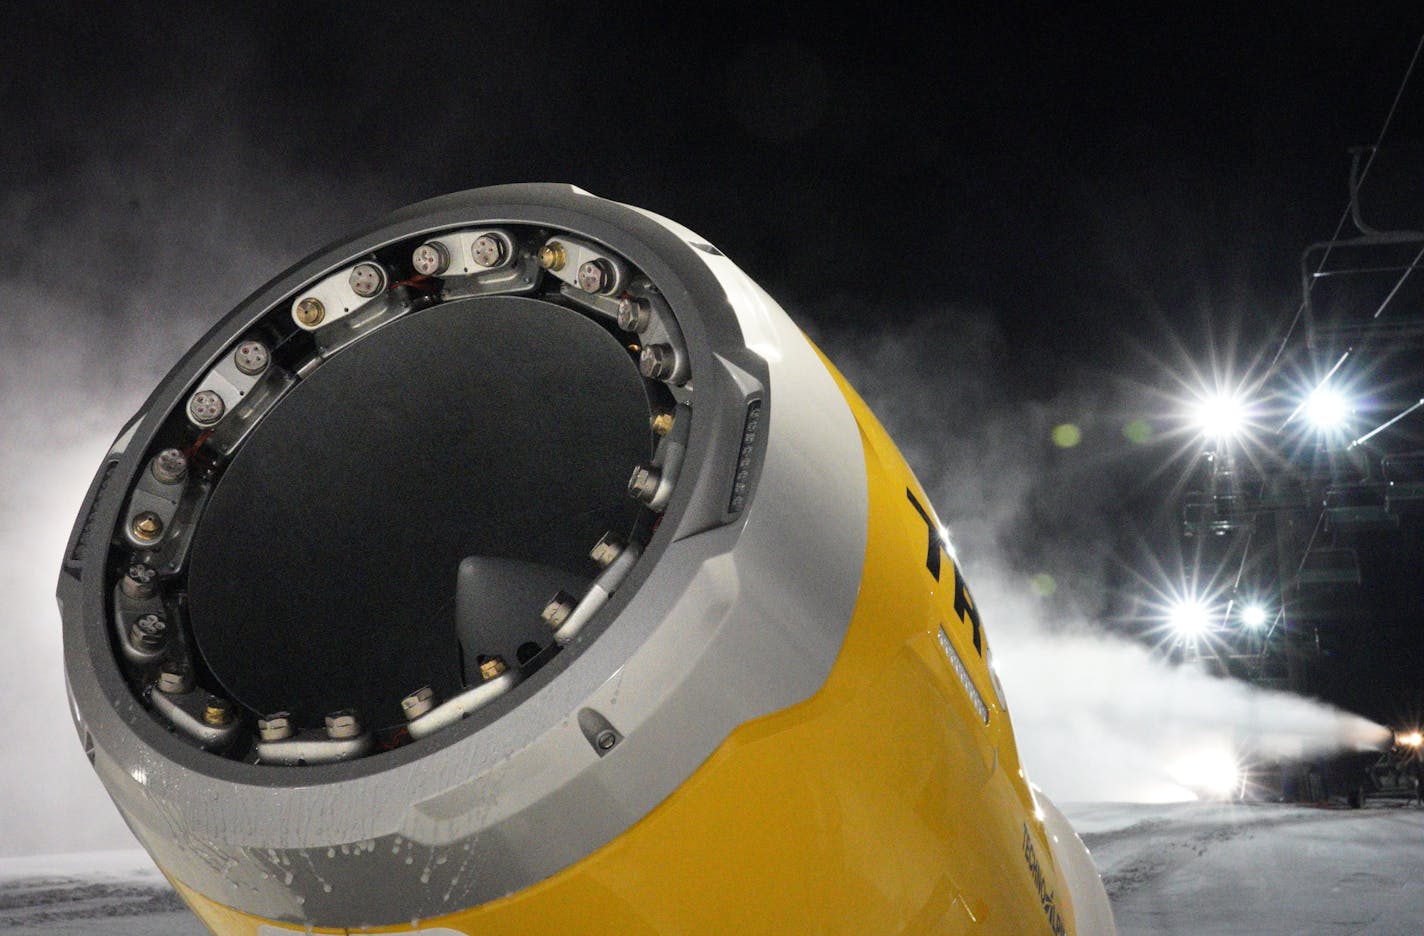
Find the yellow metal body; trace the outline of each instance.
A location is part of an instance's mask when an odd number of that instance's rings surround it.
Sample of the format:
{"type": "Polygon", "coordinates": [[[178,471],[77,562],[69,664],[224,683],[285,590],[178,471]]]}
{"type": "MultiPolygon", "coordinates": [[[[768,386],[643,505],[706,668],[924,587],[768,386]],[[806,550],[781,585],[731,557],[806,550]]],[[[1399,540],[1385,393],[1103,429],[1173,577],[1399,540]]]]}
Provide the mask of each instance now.
{"type": "MultiPolygon", "coordinates": [[[[937,933],[1019,934],[1073,932],[1070,898],[1018,759],[1008,714],[998,703],[986,662],[987,642],[976,649],[972,616],[956,609],[957,567],[946,554],[927,562],[930,530],[938,531],[924,494],[891,440],[859,396],[827,361],[854,412],[864,444],[869,490],[869,527],[862,583],[844,644],[824,687],[804,702],[740,726],[686,782],[645,818],[595,853],[538,884],[499,900],[410,925],[343,930],[317,928],[295,932],[407,932],[424,929],[458,933],[647,934],[937,933]],[[943,627],[990,712],[985,725],[939,643],[943,627]]],[[[214,933],[255,936],[264,921],[224,907],[174,881],[181,895],[214,933]]]]}

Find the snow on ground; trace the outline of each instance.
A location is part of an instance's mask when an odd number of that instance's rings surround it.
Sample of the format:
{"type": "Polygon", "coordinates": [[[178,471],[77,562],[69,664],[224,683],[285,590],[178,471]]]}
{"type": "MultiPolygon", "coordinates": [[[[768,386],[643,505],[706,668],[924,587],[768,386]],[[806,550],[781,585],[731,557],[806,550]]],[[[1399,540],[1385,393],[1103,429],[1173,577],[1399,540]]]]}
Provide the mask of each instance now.
{"type": "Polygon", "coordinates": [[[1367,809],[1317,808],[1258,803],[1070,804],[1063,809],[1089,848],[1102,875],[1122,934],[1367,934],[1407,936],[1424,933],[1424,810],[1406,804],[1370,801],[1367,809]]]}
{"type": "Polygon", "coordinates": [[[144,851],[136,849],[127,851],[78,853],[62,855],[0,858],[0,932],[8,936],[99,936],[202,936],[206,931],[187,910],[144,851]]]}
{"type": "MultiPolygon", "coordinates": [[[[1187,803],[1159,804],[1068,804],[1062,808],[1089,847],[1106,883],[1121,934],[1136,934],[1300,934],[1402,936],[1424,933],[1424,808],[1373,801],[1365,810],[1353,810],[1261,804],[1187,803]]],[[[142,851],[0,859],[0,932],[6,936],[94,936],[200,936],[204,930],[187,912],[142,851]]]]}

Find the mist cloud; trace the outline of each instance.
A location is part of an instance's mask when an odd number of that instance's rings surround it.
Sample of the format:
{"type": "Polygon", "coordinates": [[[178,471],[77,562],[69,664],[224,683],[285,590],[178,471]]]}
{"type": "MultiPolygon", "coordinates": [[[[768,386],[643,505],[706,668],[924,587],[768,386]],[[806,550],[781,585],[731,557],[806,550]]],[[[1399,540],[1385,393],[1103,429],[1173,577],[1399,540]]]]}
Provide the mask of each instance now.
{"type": "MultiPolygon", "coordinates": [[[[93,774],[74,732],[65,693],[55,584],[67,538],[86,490],[108,446],[172,364],[234,304],[272,275],[343,230],[396,205],[385,189],[373,184],[363,187],[372,202],[361,206],[315,196],[331,184],[322,176],[289,171],[275,178],[250,151],[226,150],[222,138],[192,138],[184,126],[173,125],[138,142],[57,159],[46,173],[16,171],[19,181],[0,192],[0,216],[6,217],[10,261],[0,272],[0,587],[6,601],[0,657],[0,794],[0,855],[127,847],[134,842],[93,774]],[[187,159],[174,165],[161,155],[181,146],[187,159]]],[[[118,140],[141,114],[130,108],[89,129],[101,139],[107,126],[118,140]]],[[[51,133],[60,138],[74,127],[57,126],[51,133]]]]}

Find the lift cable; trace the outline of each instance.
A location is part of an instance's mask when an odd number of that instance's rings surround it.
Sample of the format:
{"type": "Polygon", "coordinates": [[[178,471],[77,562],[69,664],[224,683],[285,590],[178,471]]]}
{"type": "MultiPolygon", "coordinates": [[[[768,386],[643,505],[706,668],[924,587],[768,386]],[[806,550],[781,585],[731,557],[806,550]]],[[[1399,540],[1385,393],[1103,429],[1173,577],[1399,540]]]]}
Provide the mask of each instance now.
{"type": "Polygon", "coordinates": [[[1353,345],[1340,355],[1341,356],[1325,375],[1319,381],[1310,394],[1305,395],[1277,430],[1278,433],[1284,430],[1301,412],[1309,403],[1312,395],[1324,386],[1337,371],[1353,351],[1353,345]]]}
{"type": "MultiPolygon", "coordinates": [[[[1322,507],[1317,516],[1317,520],[1310,537],[1298,563],[1295,572],[1297,576],[1303,569],[1318,534],[1322,527],[1325,516],[1325,512],[1322,507]]],[[[1264,657],[1266,644],[1274,632],[1278,624],[1283,624],[1285,610],[1283,600],[1282,605],[1264,639],[1262,653],[1264,657]]]]}
{"type": "MultiPolygon", "coordinates": [[[[1375,140],[1370,152],[1354,188],[1357,192],[1364,183],[1376,156],[1380,150],[1380,145],[1384,145],[1384,138],[1394,120],[1394,113],[1400,106],[1400,101],[1404,96],[1404,90],[1410,83],[1410,78],[1414,73],[1414,67],[1420,59],[1420,51],[1424,49],[1424,34],[1420,34],[1420,40],[1414,47],[1414,56],[1410,58],[1410,63],[1404,71],[1404,77],[1394,94],[1394,101],[1390,105],[1390,110],[1384,117],[1384,124],[1375,140]]],[[[1350,216],[1350,210],[1354,203],[1354,191],[1344,206],[1344,211],[1340,213],[1340,221],[1336,221],[1336,227],[1320,258],[1320,264],[1316,266],[1316,274],[1306,287],[1307,294],[1316,284],[1316,279],[1330,258],[1330,250],[1340,236],[1340,232],[1344,227],[1344,223],[1350,216]]],[[[1276,348],[1276,356],[1270,360],[1270,365],[1266,372],[1276,369],[1276,364],[1280,359],[1290,342],[1290,337],[1296,333],[1296,327],[1300,322],[1300,318],[1306,309],[1306,299],[1302,299],[1296,309],[1296,315],[1290,320],[1290,324],[1286,329],[1286,336],[1280,340],[1280,348],[1276,348]]],[[[1417,257],[1414,262],[1419,262],[1417,257]]]]}
{"type": "Polygon", "coordinates": [[[1248,532],[1242,548],[1241,560],[1233,584],[1231,594],[1226,604],[1221,623],[1223,627],[1228,626],[1236,602],[1236,598],[1245,569],[1255,531],[1254,526],[1248,532]]]}
{"type": "Polygon", "coordinates": [[[1395,424],[1417,410],[1424,406],[1424,399],[1420,399],[1392,418],[1360,437],[1349,443],[1345,448],[1350,449],[1362,444],[1374,436],[1395,424]]]}
{"type": "Polygon", "coordinates": [[[1420,262],[1424,260],[1424,247],[1422,247],[1411,262],[1404,270],[1395,284],[1374,313],[1371,319],[1378,319],[1420,262]]]}

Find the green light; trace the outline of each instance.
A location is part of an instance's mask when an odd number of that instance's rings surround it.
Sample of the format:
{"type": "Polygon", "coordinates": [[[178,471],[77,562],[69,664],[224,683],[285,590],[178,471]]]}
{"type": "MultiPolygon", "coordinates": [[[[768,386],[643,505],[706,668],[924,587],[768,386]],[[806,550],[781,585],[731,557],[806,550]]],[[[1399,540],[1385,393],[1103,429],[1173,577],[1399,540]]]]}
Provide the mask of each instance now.
{"type": "Polygon", "coordinates": [[[1030,588],[1036,595],[1042,598],[1046,598],[1051,596],[1056,592],[1057,586],[1056,580],[1053,576],[1046,573],[1040,573],[1031,577],[1030,582],[1030,588]]]}
{"type": "Polygon", "coordinates": [[[1122,428],[1122,435],[1130,442],[1137,445],[1147,444],[1152,439],[1153,431],[1149,423],[1141,419],[1135,419],[1125,424],[1122,428]]]}
{"type": "Polygon", "coordinates": [[[1082,441],[1082,434],[1080,428],[1074,423],[1065,423],[1057,426],[1052,430],[1052,440],[1055,445],[1061,448],[1071,448],[1076,446],[1082,441]]]}

